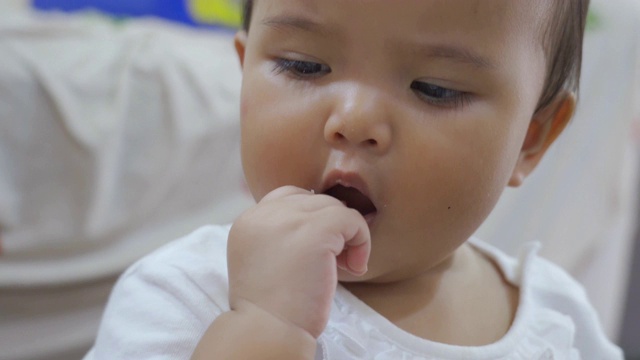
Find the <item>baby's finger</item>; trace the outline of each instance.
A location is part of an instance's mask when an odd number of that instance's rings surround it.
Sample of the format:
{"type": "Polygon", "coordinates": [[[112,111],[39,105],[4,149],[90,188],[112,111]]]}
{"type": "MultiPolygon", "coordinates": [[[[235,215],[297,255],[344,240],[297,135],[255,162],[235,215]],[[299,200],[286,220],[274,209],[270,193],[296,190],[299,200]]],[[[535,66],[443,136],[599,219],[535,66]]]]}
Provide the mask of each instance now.
{"type": "Polygon", "coordinates": [[[342,252],[336,257],[337,265],[340,269],[344,270],[356,276],[361,276],[365,274],[368,268],[367,266],[370,253],[370,242],[368,241],[357,246],[346,246],[342,252]]]}
{"type": "Polygon", "coordinates": [[[345,241],[344,247],[341,252],[337,255],[336,259],[338,267],[354,275],[359,276],[366,274],[371,248],[371,242],[369,228],[363,218],[358,214],[353,221],[350,228],[343,234],[345,241]]]}

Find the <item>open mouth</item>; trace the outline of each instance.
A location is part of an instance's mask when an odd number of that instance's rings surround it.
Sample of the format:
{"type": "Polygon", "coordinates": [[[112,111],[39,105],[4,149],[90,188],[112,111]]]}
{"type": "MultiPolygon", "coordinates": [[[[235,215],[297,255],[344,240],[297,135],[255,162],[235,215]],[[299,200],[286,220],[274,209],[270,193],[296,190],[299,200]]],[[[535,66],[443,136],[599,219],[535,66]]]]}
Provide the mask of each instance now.
{"type": "Polygon", "coordinates": [[[336,185],[326,190],[324,194],[331,196],[343,202],[348,207],[356,210],[365,217],[369,215],[374,215],[377,211],[377,209],[371,200],[359,190],[353,187],[347,187],[337,183],[336,185]]]}

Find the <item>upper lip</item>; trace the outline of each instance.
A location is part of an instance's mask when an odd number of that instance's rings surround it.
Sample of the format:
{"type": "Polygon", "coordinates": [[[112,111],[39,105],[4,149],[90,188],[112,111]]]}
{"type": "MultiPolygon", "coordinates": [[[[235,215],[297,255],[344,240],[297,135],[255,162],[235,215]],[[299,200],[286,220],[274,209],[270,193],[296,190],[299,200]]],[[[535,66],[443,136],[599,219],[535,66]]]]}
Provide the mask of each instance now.
{"type": "Polygon", "coordinates": [[[341,185],[345,187],[350,187],[355,189],[359,191],[368,198],[372,199],[371,198],[368,186],[366,182],[358,173],[338,170],[335,170],[330,172],[323,182],[322,193],[325,193],[329,189],[337,185],[341,185]]]}

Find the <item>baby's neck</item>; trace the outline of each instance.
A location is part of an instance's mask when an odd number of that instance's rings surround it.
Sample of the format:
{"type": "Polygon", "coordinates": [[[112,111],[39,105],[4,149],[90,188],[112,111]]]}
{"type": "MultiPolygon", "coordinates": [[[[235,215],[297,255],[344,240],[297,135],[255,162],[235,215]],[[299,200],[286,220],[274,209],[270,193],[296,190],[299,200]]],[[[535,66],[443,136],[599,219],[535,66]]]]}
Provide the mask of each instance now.
{"type": "Polygon", "coordinates": [[[443,271],[398,282],[381,284],[349,283],[342,284],[362,301],[400,328],[419,337],[442,343],[467,346],[486,345],[495,342],[504,336],[510,327],[515,315],[518,299],[518,289],[506,281],[498,268],[493,262],[470,246],[465,244],[459,248],[443,271]]]}

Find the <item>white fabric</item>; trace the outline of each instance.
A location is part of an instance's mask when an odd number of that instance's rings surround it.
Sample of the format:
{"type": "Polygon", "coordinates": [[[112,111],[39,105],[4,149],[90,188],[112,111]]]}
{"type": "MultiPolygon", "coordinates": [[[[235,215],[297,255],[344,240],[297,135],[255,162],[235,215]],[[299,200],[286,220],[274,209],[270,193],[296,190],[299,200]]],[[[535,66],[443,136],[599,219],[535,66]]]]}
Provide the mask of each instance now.
{"type": "Polygon", "coordinates": [[[0,220],[4,256],[0,262],[0,286],[31,286],[81,282],[119,273],[128,265],[151,250],[197,226],[210,221],[230,221],[237,213],[233,203],[244,194],[239,152],[239,129],[238,125],[240,70],[230,35],[199,32],[152,23],[132,23],[120,27],[107,21],[66,18],[38,23],[30,19],[14,18],[0,23],[0,192],[0,220]]]}
{"type": "MultiPolygon", "coordinates": [[[[538,257],[536,244],[528,246],[519,260],[507,256],[493,247],[473,238],[472,244],[496,262],[507,280],[520,288],[520,302],[512,328],[503,339],[491,345],[478,347],[462,347],[435,343],[415,337],[396,327],[340,286],[335,297],[328,326],[319,341],[321,360],[373,359],[472,359],[476,360],[515,359],[581,359],[608,360],[623,359],[620,350],[607,340],[599,325],[597,316],[587,300],[583,289],[560,268],[538,257]]],[[[186,237],[164,247],[137,263],[124,274],[116,286],[107,307],[95,346],[84,360],[153,359],[188,359],[200,338],[217,315],[229,310],[226,259],[226,242],[230,226],[208,226],[200,229],[186,237]]]]}
{"type": "Polygon", "coordinates": [[[37,16],[0,11],[0,360],[79,359],[93,342],[108,294],[117,277],[135,261],[156,248],[206,223],[230,221],[253,201],[244,187],[239,151],[239,108],[240,68],[229,33],[204,32],[152,21],[117,23],[98,17],[37,16]]]}

